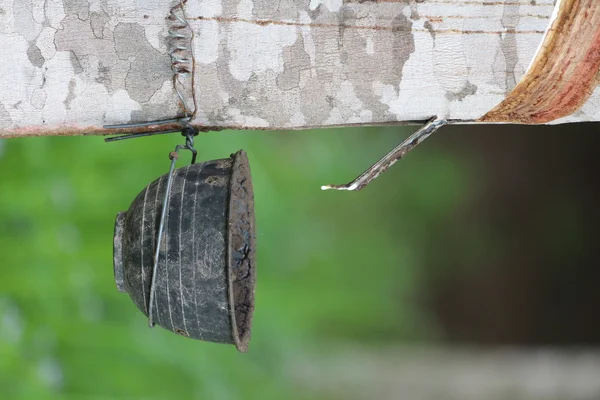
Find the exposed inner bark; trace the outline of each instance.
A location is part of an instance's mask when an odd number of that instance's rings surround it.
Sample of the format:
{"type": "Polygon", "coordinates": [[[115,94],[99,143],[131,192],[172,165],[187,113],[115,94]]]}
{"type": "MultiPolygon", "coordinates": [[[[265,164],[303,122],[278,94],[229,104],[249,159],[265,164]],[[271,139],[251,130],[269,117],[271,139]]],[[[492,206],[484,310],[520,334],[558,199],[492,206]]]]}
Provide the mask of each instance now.
{"type": "Polygon", "coordinates": [[[574,113],[589,99],[597,85],[600,74],[600,3],[596,0],[562,0],[558,12],[532,65],[519,83],[503,102],[494,108],[481,119],[482,122],[514,122],[532,124],[547,123],[574,113]]]}

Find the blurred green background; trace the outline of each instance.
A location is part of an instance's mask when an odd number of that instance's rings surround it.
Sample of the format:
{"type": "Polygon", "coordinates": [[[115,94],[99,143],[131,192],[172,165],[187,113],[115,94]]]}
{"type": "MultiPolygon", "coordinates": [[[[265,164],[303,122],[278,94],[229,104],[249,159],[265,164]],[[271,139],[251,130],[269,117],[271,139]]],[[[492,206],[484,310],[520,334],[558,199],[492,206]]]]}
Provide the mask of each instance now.
{"type": "MultiPolygon", "coordinates": [[[[249,354],[238,354],[234,347],[189,340],[158,328],[148,330],[146,320],[126,295],[115,290],[112,267],[112,239],[114,219],[149,182],[168,171],[168,152],[183,139],[178,134],[106,144],[98,137],[13,139],[0,141],[0,382],[1,399],[146,399],[303,399],[402,398],[400,394],[366,396],[347,385],[339,388],[336,382],[341,366],[383,365],[382,370],[393,368],[395,357],[380,358],[393,349],[470,346],[595,346],[600,340],[597,232],[599,191],[598,124],[555,127],[454,127],[441,130],[361,193],[321,192],[321,184],[348,182],[403,139],[413,128],[365,128],[294,132],[217,132],[203,134],[196,140],[200,159],[224,158],[241,148],[249,153],[255,190],[258,245],[258,274],[253,332],[249,354]]],[[[364,379],[363,369],[344,374],[349,382],[364,379]]],[[[366,380],[374,386],[367,393],[379,393],[377,374],[366,380]]],[[[178,166],[188,161],[186,153],[178,166]]]]}

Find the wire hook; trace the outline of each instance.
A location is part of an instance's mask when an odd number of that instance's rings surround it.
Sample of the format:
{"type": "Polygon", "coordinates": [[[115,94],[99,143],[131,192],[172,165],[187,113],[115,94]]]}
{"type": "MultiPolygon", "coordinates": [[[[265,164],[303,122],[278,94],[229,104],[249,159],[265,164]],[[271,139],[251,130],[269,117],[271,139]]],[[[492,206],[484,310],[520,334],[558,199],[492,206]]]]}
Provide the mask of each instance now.
{"type": "Polygon", "coordinates": [[[191,125],[188,121],[179,119],[167,120],[150,122],[114,125],[105,125],[104,129],[114,129],[131,128],[172,123],[177,123],[181,125],[181,129],[174,129],[155,132],[148,132],[129,134],[125,134],[104,139],[106,143],[129,139],[159,135],[180,132],[186,139],[185,145],[178,145],[179,149],[175,150],[184,149],[189,149],[192,153],[192,160],[191,164],[195,164],[197,155],[197,151],[194,147],[194,138],[199,134],[199,130],[191,125]]]}
{"type": "Polygon", "coordinates": [[[186,137],[186,141],[184,145],[176,145],[175,150],[169,153],[169,158],[171,161],[162,207],[153,262],[149,301],[148,304],[148,323],[151,328],[155,326],[154,319],[154,303],[156,288],[156,279],[160,254],[160,250],[163,237],[164,226],[169,203],[169,199],[171,190],[176,161],[179,159],[179,150],[186,149],[192,152],[192,159],[191,164],[195,164],[197,152],[194,146],[194,138],[199,132],[189,124],[182,129],[182,135],[186,137]]]}

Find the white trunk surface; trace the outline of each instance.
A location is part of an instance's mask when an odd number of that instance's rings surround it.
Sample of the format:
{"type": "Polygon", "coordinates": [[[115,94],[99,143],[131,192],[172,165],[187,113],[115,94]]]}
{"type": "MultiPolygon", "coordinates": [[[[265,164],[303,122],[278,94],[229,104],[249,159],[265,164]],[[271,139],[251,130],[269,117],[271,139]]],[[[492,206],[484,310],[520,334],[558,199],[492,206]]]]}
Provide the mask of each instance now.
{"type": "MultiPolygon", "coordinates": [[[[190,79],[182,79],[184,96],[191,104],[193,94],[197,105],[194,125],[227,128],[300,128],[355,124],[379,124],[421,121],[437,115],[451,120],[475,121],[499,104],[521,79],[541,45],[556,8],[554,0],[189,0],[184,8],[195,36],[191,43],[195,60],[194,93],[190,79]]],[[[51,134],[107,133],[102,125],[170,119],[182,115],[181,104],[173,88],[170,56],[167,51],[170,8],[178,1],[141,0],[0,0],[0,137],[51,134]]],[[[579,111],[556,122],[600,121],[600,91],[598,87],[579,111]]]]}

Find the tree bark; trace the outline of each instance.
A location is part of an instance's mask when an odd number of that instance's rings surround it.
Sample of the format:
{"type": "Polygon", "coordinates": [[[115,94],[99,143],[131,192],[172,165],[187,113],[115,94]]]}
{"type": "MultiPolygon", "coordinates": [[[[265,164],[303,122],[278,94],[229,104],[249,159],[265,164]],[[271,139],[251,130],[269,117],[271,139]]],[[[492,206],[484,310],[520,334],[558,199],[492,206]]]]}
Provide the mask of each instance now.
{"type": "MultiPolygon", "coordinates": [[[[103,125],[171,119],[193,113],[192,124],[203,129],[297,129],[334,126],[415,123],[435,116],[456,122],[558,123],[600,120],[600,3],[595,0],[376,0],[189,0],[171,17],[171,9],[180,2],[141,2],[133,0],[80,1],[32,0],[25,2],[0,2],[0,75],[0,136],[107,134],[112,131],[103,125]],[[175,44],[187,48],[175,54],[190,61],[181,67],[190,71],[173,83],[173,59],[168,51],[175,44]],[[190,26],[177,29],[183,11],[190,26]],[[169,39],[169,29],[185,36],[174,41],[169,39]]],[[[125,129],[129,131],[161,130],[165,125],[125,129]]]]}

